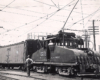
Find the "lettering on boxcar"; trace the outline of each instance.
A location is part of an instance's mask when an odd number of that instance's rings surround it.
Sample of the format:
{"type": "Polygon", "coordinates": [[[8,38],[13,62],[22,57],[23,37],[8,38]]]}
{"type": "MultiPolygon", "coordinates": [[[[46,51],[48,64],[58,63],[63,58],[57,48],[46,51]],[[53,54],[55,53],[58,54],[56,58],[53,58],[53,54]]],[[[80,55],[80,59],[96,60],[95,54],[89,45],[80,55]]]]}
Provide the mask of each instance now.
{"type": "Polygon", "coordinates": [[[6,56],[8,58],[5,60],[7,64],[8,63],[10,62],[9,57],[10,57],[9,53],[11,50],[11,48],[7,48],[7,52],[8,52],[6,56]]]}

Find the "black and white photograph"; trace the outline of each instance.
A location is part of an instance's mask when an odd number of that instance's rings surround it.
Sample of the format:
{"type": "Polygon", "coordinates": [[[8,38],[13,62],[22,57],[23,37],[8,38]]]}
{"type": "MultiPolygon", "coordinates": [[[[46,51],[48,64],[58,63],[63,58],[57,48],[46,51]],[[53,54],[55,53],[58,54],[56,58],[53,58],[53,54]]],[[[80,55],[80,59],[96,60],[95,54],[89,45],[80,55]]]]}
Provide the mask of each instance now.
{"type": "Polygon", "coordinates": [[[0,0],[0,80],[100,80],[100,33],[99,35],[100,27],[100,0],[0,0]]]}

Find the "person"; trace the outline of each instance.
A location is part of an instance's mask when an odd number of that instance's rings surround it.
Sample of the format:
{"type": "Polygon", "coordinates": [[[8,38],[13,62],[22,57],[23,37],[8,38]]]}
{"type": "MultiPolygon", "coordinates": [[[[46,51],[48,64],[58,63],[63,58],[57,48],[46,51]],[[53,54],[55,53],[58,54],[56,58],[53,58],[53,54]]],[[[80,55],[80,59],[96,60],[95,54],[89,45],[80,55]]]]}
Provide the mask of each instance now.
{"type": "Polygon", "coordinates": [[[25,64],[26,62],[27,71],[27,75],[30,76],[30,71],[31,65],[33,62],[33,61],[28,54],[25,64]]]}

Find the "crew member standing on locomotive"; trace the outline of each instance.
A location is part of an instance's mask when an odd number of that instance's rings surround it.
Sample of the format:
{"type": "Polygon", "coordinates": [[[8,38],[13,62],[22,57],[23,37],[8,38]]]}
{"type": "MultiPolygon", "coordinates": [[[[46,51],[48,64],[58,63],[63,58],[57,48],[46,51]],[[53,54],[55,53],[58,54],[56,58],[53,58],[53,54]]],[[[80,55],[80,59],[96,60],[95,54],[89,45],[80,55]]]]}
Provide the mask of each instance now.
{"type": "Polygon", "coordinates": [[[33,61],[28,54],[25,64],[26,62],[27,71],[27,75],[30,76],[30,71],[31,65],[33,62],[33,61]]]}

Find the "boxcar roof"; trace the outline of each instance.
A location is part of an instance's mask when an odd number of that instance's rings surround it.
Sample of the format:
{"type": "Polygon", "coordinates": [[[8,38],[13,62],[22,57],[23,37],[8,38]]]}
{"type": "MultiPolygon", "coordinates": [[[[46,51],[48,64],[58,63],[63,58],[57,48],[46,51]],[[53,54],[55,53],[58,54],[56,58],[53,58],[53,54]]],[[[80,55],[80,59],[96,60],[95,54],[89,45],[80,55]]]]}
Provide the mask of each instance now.
{"type": "Polygon", "coordinates": [[[23,41],[18,43],[8,45],[0,46],[0,48],[7,47],[13,46],[16,45],[23,44],[25,42],[23,41]]]}
{"type": "Polygon", "coordinates": [[[0,47],[0,48],[7,47],[8,47],[21,44],[25,43],[25,41],[31,41],[35,39],[27,39],[27,40],[16,43],[7,45],[1,46],[0,47]]]}

